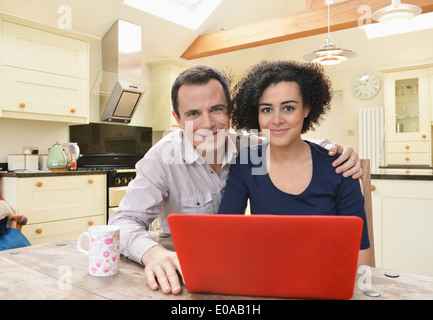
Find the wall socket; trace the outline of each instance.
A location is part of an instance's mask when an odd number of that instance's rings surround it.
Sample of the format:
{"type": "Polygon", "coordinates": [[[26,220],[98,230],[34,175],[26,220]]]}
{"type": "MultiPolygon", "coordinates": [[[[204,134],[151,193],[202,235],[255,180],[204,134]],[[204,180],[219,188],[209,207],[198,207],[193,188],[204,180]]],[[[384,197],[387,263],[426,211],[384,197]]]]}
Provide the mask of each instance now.
{"type": "Polygon", "coordinates": [[[30,146],[23,146],[23,153],[26,154],[37,154],[39,153],[39,149],[38,147],[30,146]]]}

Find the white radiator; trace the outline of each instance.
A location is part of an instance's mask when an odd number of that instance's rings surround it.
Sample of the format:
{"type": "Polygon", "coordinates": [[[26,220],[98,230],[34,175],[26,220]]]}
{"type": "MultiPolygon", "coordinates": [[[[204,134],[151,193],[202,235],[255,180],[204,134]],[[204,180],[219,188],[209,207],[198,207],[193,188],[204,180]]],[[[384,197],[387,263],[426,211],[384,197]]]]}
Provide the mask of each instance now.
{"type": "Polygon", "coordinates": [[[377,169],[382,163],[385,131],[384,124],[384,107],[375,107],[373,108],[359,108],[359,155],[361,159],[370,159],[371,169],[377,169]]]}

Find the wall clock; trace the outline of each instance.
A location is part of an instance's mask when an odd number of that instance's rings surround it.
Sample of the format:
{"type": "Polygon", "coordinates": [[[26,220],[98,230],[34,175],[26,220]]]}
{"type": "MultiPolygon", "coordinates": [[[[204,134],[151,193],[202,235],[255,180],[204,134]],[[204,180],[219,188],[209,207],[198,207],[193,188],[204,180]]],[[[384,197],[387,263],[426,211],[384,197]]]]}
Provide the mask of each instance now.
{"type": "Polygon", "coordinates": [[[360,99],[370,99],[377,95],[380,90],[381,86],[381,81],[380,76],[375,72],[368,71],[364,72],[361,72],[356,75],[352,82],[352,91],[355,96],[360,99]]]}

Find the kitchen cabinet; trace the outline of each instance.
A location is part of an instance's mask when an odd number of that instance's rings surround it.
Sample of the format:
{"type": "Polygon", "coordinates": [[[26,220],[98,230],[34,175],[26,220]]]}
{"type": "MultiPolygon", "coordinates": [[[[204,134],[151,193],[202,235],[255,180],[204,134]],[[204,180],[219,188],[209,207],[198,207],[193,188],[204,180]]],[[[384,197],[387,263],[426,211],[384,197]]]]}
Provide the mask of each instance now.
{"type": "Polygon", "coordinates": [[[88,91],[87,83],[81,79],[64,77],[53,74],[3,66],[2,75],[2,106],[2,114],[13,118],[43,120],[48,120],[70,122],[86,122],[87,117],[88,91]]]}
{"type": "Polygon", "coordinates": [[[178,127],[177,123],[172,114],[171,91],[172,84],[178,75],[193,64],[174,59],[167,59],[161,61],[150,63],[149,64],[151,71],[152,87],[152,127],[154,131],[161,131],[174,129],[178,127]]]}
{"type": "Polygon", "coordinates": [[[24,26],[17,24],[3,21],[3,64],[16,67],[78,78],[87,79],[88,60],[87,55],[87,43],[83,41],[24,26]]]}
{"type": "Polygon", "coordinates": [[[83,232],[87,231],[89,226],[106,224],[106,174],[96,175],[80,175],[29,177],[24,178],[18,177],[4,177],[0,179],[2,195],[17,215],[25,215],[28,219],[28,223],[24,226],[22,231],[32,244],[38,244],[76,238],[83,232]]]}
{"type": "Polygon", "coordinates": [[[398,270],[433,276],[433,180],[419,181],[412,180],[378,179],[372,178],[372,195],[373,223],[376,266],[381,268],[398,270]]]}
{"type": "Polygon", "coordinates": [[[386,133],[385,139],[386,159],[386,165],[424,165],[428,166],[432,164],[431,149],[431,117],[430,112],[432,98],[431,85],[431,76],[433,73],[433,68],[425,66],[412,69],[407,69],[389,72],[386,72],[384,76],[385,82],[385,111],[386,133]]]}
{"type": "Polygon", "coordinates": [[[89,110],[88,69],[88,46],[87,42],[5,21],[2,21],[2,44],[1,53],[2,57],[1,74],[2,85],[0,89],[1,95],[0,116],[9,118],[54,121],[73,123],[87,123],[89,110]]]}

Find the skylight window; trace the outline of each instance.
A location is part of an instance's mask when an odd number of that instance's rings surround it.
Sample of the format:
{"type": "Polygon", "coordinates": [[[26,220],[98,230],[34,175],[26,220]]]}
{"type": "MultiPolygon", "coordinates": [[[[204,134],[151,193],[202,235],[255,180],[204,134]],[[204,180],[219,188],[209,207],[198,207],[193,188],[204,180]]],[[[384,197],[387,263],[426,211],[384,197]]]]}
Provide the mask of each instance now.
{"type": "Polygon", "coordinates": [[[218,6],[222,0],[154,0],[150,1],[136,0],[124,0],[123,4],[130,6],[161,18],[183,26],[196,31],[209,16],[218,6]]]}
{"type": "Polygon", "coordinates": [[[167,1],[175,3],[185,7],[189,9],[194,10],[197,8],[201,1],[202,0],[167,0],[167,1]]]}

